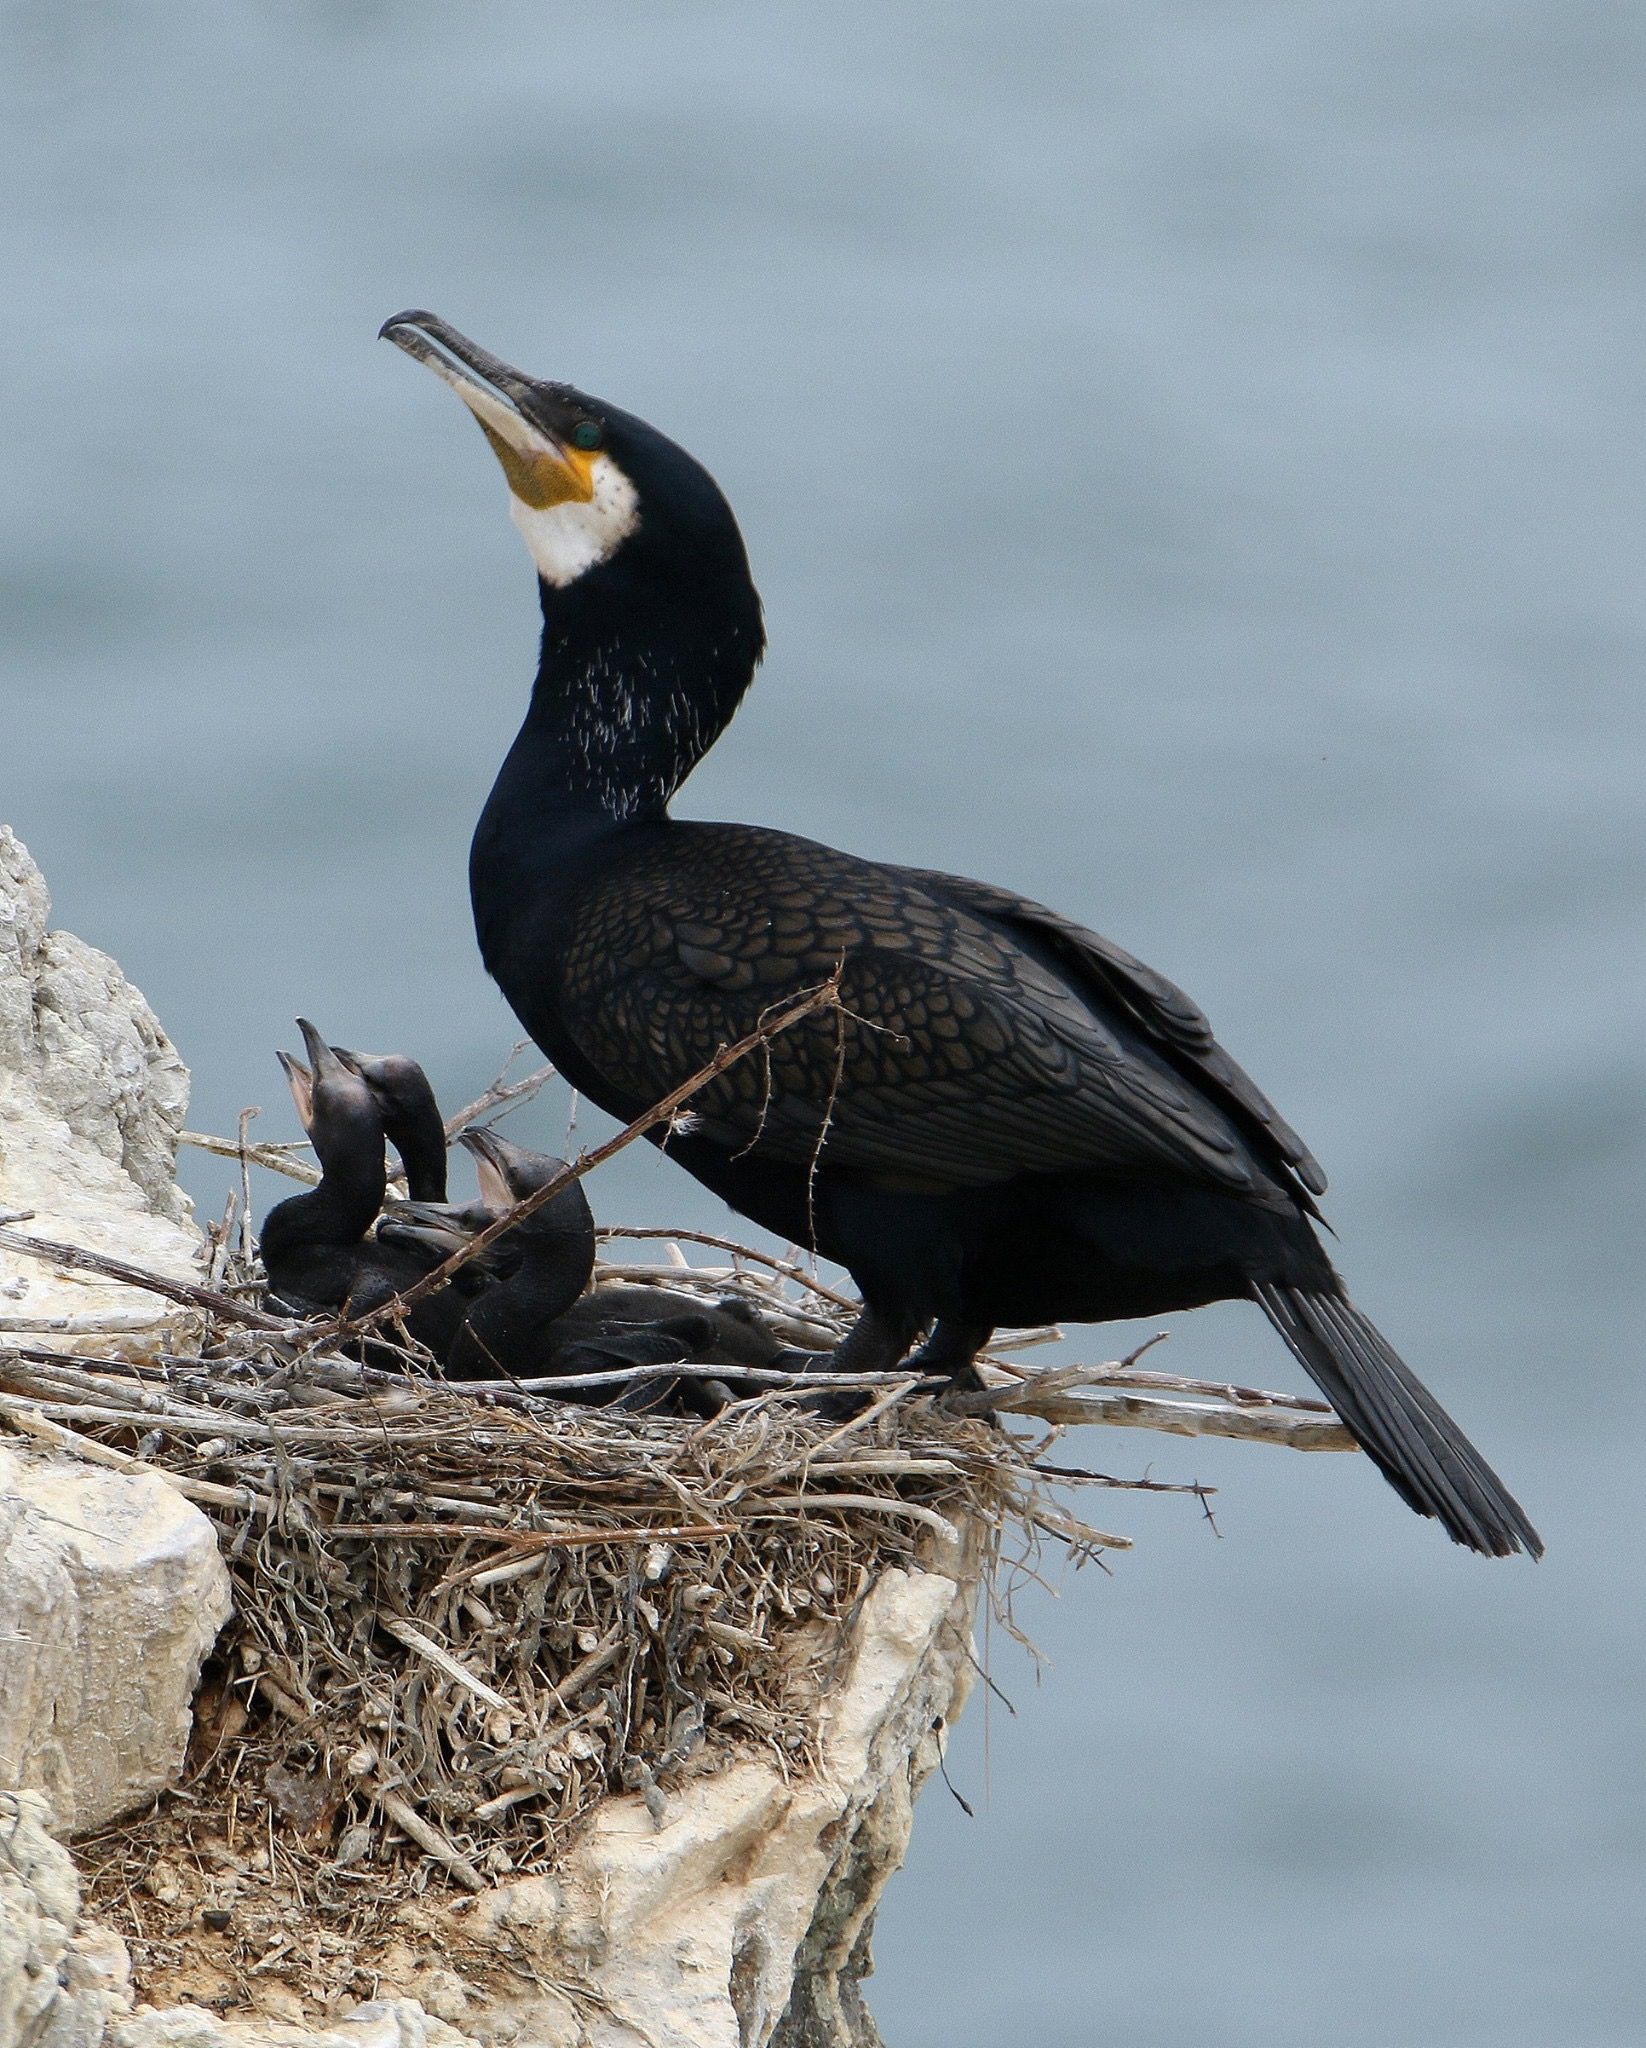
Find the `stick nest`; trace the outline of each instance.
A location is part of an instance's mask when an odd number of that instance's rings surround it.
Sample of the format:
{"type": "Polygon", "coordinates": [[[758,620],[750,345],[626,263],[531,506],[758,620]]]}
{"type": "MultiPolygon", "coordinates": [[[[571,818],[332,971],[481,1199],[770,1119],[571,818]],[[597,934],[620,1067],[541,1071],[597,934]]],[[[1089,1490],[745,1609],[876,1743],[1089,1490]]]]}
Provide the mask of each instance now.
{"type": "MultiPolygon", "coordinates": [[[[8,1420],[99,1461],[160,1469],[214,1521],[233,1582],[235,1608],[207,1671],[185,1796],[219,1810],[271,1806],[284,1825],[364,1884],[428,1861],[464,1886],[551,1869],[571,1834],[604,1797],[637,1791],[660,1817],[672,1787],[737,1750],[757,1750],[791,1773],[815,1764],[820,1701],[839,1667],[853,1614],[881,1571],[936,1561],[956,1571],[964,1548],[992,1553],[1006,1528],[1034,1525],[1042,1484],[1022,1443],[985,1421],[944,1415],[904,1377],[873,1393],[868,1413],[845,1426],[812,1419],[787,1392],[753,1392],[711,1419],[648,1417],[512,1394],[482,1395],[310,1353],[237,1324],[208,1318],[200,1356],[95,1362],[32,1348],[0,1359],[8,1420]]],[[[711,1284],[778,1313],[785,1290],[770,1277],[722,1268],[711,1284]]],[[[794,1311],[822,1335],[838,1313],[817,1297],[794,1311]]]]}
{"type": "MultiPolygon", "coordinates": [[[[234,1612],[206,1666],[185,1782],[159,1809],[79,1845],[89,1903],[123,1927],[149,1995],[241,1999],[282,1980],[310,1995],[375,1995],[417,1894],[551,1871],[590,1812],[614,1793],[637,1793],[659,1821],[686,1780],[751,1750],[798,1776],[817,1764],[822,1702],[844,1666],[853,1618],[878,1575],[893,1567],[976,1573],[1012,1636],[1011,1593],[1049,1536],[1080,1561],[1128,1541],[1088,1526],[1052,1499],[1070,1481],[1198,1495],[1205,1489],[1047,1465],[1044,1455],[1071,1424],[1095,1422],[1338,1449],[1347,1440],[1320,1403],[1113,1364],[1036,1373],[998,1358],[990,1391],[945,1408],[909,1373],[862,1378],[870,1405],[845,1425],[817,1420],[794,1397],[818,1382],[775,1371],[697,1370],[740,1383],[738,1398],[711,1419],[635,1415],[493,1387],[445,1387],[409,1352],[396,1372],[341,1357],[336,1328],[282,1324],[258,1307],[258,1278],[225,1219],[198,1287],[0,1228],[6,1248],[168,1295],[198,1318],[198,1345],[117,1358],[17,1342],[0,1350],[0,1420],[25,1436],[118,1469],[159,1471],[213,1520],[233,1582],[234,1612]]],[[[855,1307],[798,1265],[704,1237],[731,1264],[619,1267],[605,1270],[703,1296],[738,1295],[792,1343],[819,1349],[837,1342],[855,1307]]]]}

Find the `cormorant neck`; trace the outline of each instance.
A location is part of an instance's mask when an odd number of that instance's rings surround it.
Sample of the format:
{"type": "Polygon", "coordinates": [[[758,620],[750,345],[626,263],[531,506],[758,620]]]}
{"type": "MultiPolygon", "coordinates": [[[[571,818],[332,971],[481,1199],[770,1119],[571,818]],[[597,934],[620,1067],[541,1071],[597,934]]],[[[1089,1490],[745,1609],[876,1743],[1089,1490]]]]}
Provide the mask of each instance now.
{"type": "Polygon", "coordinates": [[[672,795],[729,722],[752,680],[764,646],[760,604],[737,530],[729,518],[702,546],[683,546],[662,521],[641,528],[611,557],[560,588],[539,581],[544,623],[539,663],[529,710],[480,817],[470,850],[471,897],[483,959],[501,979],[508,934],[524,919],[528,926],[545,897],[594,843],[623,828],[664,815],[672,795]]]}
{"type": "Polygon", "coordinates": [[[753,678],[763,646],[759,602],[746,573],[661,590],[622,573],[614,560],[563,589],[539,582],[544,622],[539,662],[529,710],[508,766],[531,774],[539,800],[620,823],[663,813],[672,796],[728,724],[753,678]]]}
{"type": "Polygon", "coordinates": [[[259,1239],[265,1262],[299,1245],[345,1248],[358,1244],[369,1230],[382,1205],[387,1182],[380,1161],[374,1174],[369,1163],[357,1167],[352,1161],[342,1168],[327,1166],[320,1185],[280,1203],[265,1216],[259,1239]]]}

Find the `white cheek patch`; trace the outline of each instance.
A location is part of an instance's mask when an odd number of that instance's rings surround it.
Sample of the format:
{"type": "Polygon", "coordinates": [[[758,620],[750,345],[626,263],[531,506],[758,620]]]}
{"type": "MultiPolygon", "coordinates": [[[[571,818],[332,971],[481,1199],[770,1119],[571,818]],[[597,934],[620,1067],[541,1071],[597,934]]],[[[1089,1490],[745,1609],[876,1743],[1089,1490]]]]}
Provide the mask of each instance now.
{"type": "Polygon", "coordinates": [[[563,588],[609,556],[639,525],[639,500],[633,484],[608,455],[597,455],[591,467],[593,494],[588,501],[568,501],[544,508],[531,507],[510,493],[510,515],[524,539],[541,578],[553,587],[563,588]]]}

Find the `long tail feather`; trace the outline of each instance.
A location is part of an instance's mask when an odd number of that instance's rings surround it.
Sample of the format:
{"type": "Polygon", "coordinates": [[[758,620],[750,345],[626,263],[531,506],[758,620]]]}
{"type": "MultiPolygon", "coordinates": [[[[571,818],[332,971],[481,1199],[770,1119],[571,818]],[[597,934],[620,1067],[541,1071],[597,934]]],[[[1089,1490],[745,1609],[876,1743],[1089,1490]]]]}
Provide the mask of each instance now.
{"type": "Polygon", "coordinates": [[[1418,1513],[1438,1519],[1455,1541],[1486,1555],[1505,1556],[1521,1551],[1540,1557],[1545,1546],[1520,1507],[1456,1424],[1369,1321],[1342,1295],[1262,1282],[1253,1290],[1265,1313],[1352,1434],[1404,1500],[1418,1513]]]}

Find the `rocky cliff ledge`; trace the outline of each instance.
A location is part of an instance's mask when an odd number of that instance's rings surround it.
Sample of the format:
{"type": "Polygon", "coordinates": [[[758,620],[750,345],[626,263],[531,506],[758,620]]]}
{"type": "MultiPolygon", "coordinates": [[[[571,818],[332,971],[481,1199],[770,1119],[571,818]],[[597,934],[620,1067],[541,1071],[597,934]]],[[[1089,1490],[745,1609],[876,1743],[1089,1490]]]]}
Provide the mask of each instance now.
{"type": "MultiPolygon", "coordinates": [[[[254,1275],[224,1242],[203,1253],[172,1175],[188,1077],[147,1006],[110,960],[47,926],[45,885],[16,840],[0,830],[0,2048],[877,2048],[861,1995],[876,1905],[908,1842],[914,1799],[967,1695],[974,1607],[1001,1536],[1054,1539],[1077,1558],[1127,1541],[1089,1528],[1051,1497],[1038,1454],[1068,1428],[1093,1423],[1341,1451],[1352,1441],[1321,1402],[1179,1378],[1136,1362],[1042,1372],[990,1364],[986,1389],[938,1411],[910,1377],[884,1376],[866,1412],[838,1427],[758,1388],[699,1422],[442,1386],[419,1373],[369,1369],[252,1305],[254,1275]]],[[[750,1255],[728,1266],[652,1269],[692,1301],[734,1287],[800,1344],[832,1342],[851,1305],[797,1270],[750,1255]]]]}
{"type": "MultiPolygon", "coordinates": [[[[175,1152],[188,1101],[189,1073],[145,1000],[108,956],[49,925],[50,899],[41,873],[10,829],[0,825],[0,1211],[28,1212],[36,1235],[61,1239],[182,1279],[194,1278],[199,1238],[190,1221],[190,1205],[174,1181],[175,1152]]],[[[93,1275],[60,1271],[0,1249],[0,1344],[9,1336],[62,1339],[71,1349],[161,1341],[187,1321],[154,1297],[93,1275]]]]}
{"type": "MultiPolygon", "coordinates": [[[[275,1977],[232,1998],[211,1905],[184,1913],[170,1976],[195,1975],[212,2004],[148,2004],[134,1984],[120,1917],[85,1918],[75,1861],[54,1835],[51,1804],[30,1792],[0,1793],[0,2040],[16,2048],[501,2048],[876,2048],[879,2038],[860,1996],[876,1904],[906,1851],[915,1797],[966,1694],[972,1598],[965,1574],[888,1572],[871,1592],[853,1629],[849,1664],[828,1706],[817,1764],[792,1779],[754,1758],[696,1777],[659,1812],[640,1795],[615,1796],[598,1809],[553,1876],[497,1885],[476,1895],[430,1892],[400,1910],[398,1938],[380,1955],[376,1993],[324,2021],[305,2017],[306,1999],[275,1977]]],[[[180,1887],[184,1874],[150,1866],[142,1883],[180,1887]]],[[[314,1931],[291,1925],[294,1945],[314,1931]]]]}
{"type": "MultiPolygon", "coordinates": [[[[234,1946],[234,1924],[276,1888],[287,1831],[314,1833],[293,1772],[259,1761],[180,1856],[169,1817],[205,1805],[201,1728],[219,1753],[272,1698],[321,1727],[325,1699],[293,1700],[230,1620],[231,1596],[245,1600],[244,1560],[221,1556],[231,1526],[200,1508],[253,1490],[150,1470],[156,1433],[79,1420],[40,1392],[53,1355],[128,1362],[186,1355],[195,1325],[152,1295],[0,1252],[0,1922],[0,2043],[10,2048],[867,2048],[879,2039],[859,1995],[877,1900],[906,1850],[914,1798],[967,1691],[979,1546],[930,1510],[900,1553],[839,1590],[836,1622],[793,1609],[812,1701],[802,1732],[748,1742],[704,1742],[701,1716],[677,1716],[668,1740],[691,1764],[598,1797],[547,1867],[447,1889],[426,1864],[372,1952],[369,1996],[331,1996],[289,1963],[345,1944],[280,1892],[286,1923],[259,1965],[234,1946]],[[203,1658],[212,1712],[195,1732],[181,1801],[166,1796],[184,1775],[203,1658]],[[72,1843],[99,1828],[78,1868],[72,1843]],[[82,1903],[93,1873],[101,1920],[82,1903]]],[[[108,958],[47,926],[46,888],[18,840],[0,830],[0,1209],[33,1212],[23,1228],[182,1279],[198,1279],[198,1241],[172,1174],[189,1077],[147,1005],[108,958]]],[[[365,1773],[354,1808],[375,1822],[407,1810],[359,1753],[340,1764],[315,1732],[304,1785],[365,1773]]],[[[694,1585],[677,1612],[704,1612],[707,1649],[733,1673],[750,1630],[716,1614],[713,1586],[694,1585]]],[[[435,1648],[430,1676],[473,1710],[471,1666],[435,1648]]],[[[599,1701],[568,1722],[566,1757],[598,1748],[599,1701]]],[[[365,1819],[324,1850],[344,1879],[372,1829],[365,1819]]],[[[655,1615],[630,1567],[629,1611],[655,1615]]],[[[581,1683],[596,1663],[573,1642],[581,1683]]]]}

